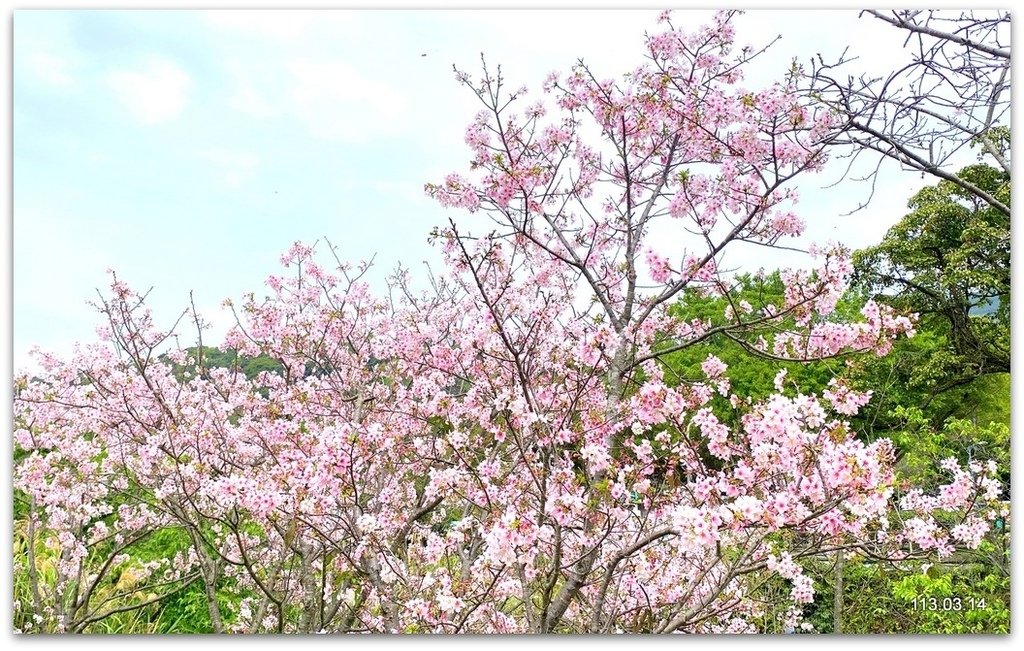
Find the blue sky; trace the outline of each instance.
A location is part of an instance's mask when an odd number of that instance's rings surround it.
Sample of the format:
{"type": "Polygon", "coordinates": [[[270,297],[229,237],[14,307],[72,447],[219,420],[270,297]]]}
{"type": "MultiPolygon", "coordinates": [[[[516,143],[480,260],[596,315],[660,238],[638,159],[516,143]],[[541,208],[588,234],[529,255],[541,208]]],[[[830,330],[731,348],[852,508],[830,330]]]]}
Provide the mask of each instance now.
{"type": "MultiPolygon", "coordinates": [[[[264,277],[278,271],[278,257],[292,242],[328,238],[348,260],[377,258],[377,283],[399,262],[414,269],[437,258],[426,242],[431,226],[445,222],[449,214],[424,196],[423,184],[465,167],[470,157],[461,136],[479,105],[453,78],[452,65],[475,72],[482,51],[493,64],[501,63],[510,84],[537,88],[549,70],[565,70],[581,57],[606,76],[622,73],[641,61],[644,29],[655,29],[656,12],[569,11],[551,12],[445,11],[22,11],[14,14],[14,275],[13,284],[14,368],[25,367],[32,345],[65,354],[73,342],[92,340],[98,317],[87,304],[105,284],[108,267],[137,289],[153,288],[150,301],[158,318],[169,324],[188,303],[190,290],[218,336],[231,318],[219,306],[223,299],[261,290],[264,277]]],[[[864,48],[865,66],[885,67],[903,53],[899,37],[853,12],[759,11],[747,13],[737,24],[738,42],[759,45],[781,32],[783,38],[747,79],[753,88],[780,76],[794,56],[836,55],[847,43],[864,48]]],[[[849,186],[841,192],[820,190],[838,171],[802,182],[800,212],[811,224],[811,240],[837,239],[858,247],[877,241],[902,213],[906,199],[924,183],[915,175],[894,174],[878,190],[871,209],[843,218],[866,195],[864,186],[849,186]]],[[[702,23],[708,12],[681,13],[675,23],[702,23]]],[[[783,260],[759,253],[754,262],[774,267],[783,260]]]]}

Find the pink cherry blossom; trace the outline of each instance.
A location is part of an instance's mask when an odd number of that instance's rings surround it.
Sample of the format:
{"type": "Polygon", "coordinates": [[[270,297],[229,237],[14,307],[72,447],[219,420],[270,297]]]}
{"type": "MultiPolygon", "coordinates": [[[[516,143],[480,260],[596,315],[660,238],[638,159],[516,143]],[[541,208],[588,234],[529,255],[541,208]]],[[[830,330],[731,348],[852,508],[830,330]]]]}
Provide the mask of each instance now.
{"type": "Polygon", "coordinates": [[[220,349],[274,360],[278,368],[249,378],[237,368],[209,368],[186,343],[203,334],[202,316],[190,313],[165,329],[156,325],[143,297],[116,276],[98,304],[100,338],[64,359],[38,352],[39,373],[15,377],[15,489],[24,497],[26,537],[55,557],[52,582],[16,608],[38,610],[40,631],[81,631],[133,588],[110,586],[110,603],[88,586],[130,569],[140,591],[164,594],[196,584],[217,632],[406,632],[467,633],[750,632],[762,621],[753,590],[773,575],[790,585],[782,623],[796,629],[816,587],[805,568],[840,551],[859,551],[899,561],[933,559],[980,543],[1006,505],[994,466],[949,460],[940,466],[948,480],[933,491],[899,485],[891,441],[864,442],[845,420],[872,400],[838,379],[819,395],[806,393],[781,370],[769,397],[737,396],[724,361],[708,355],[694,377],[671,378],[666,356],[726,334],[762,354],[793,361],[888,350],[896,338],[913,334],[913,319],[872,301],[852,321],[835,314],[853,268],[841,246],[817,248],[809,266],[785,271],[783,304],[755,306],[739,301],[723,253],[742,240],[772,246],[803,231],[793,179],[822,167],[829,113],[803,104],[787,83],[747,89],[740,85],[749,55],[733,49],[733,11],[691,31],[677,29],[668,15],[646,42],[648,58],[623,78],[607,79],[583,64],[547,78],[538,97],[509,88],[496,71],[458,75],[484,108],[466,129],[468,167],[426,187],[443,207],[468,213],[438,229],[434,241],[446,262],[422,291],[399,269],[380,292],[364,280],[367,264],[333,263],[324,246],[295,243],[263,289],[224,303],[236,321],[220,349]],[[729,298],[738,309],[684,322],[671,307],[692,292],[729,298]],[[182,541],[165,564],[145,565],[137,552],[147,537],[163,531],[182,541]],[[656,235],[660,225],[694,236],[675,249],[656,235]]]}

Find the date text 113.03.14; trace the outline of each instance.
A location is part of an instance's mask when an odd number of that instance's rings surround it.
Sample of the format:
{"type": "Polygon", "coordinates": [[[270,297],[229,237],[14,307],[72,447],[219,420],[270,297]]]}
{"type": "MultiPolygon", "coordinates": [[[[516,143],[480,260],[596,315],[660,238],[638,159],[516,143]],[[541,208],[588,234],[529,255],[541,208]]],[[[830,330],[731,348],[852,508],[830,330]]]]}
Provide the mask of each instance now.
{"type": "Polygon", "coordinates": [[[958,597],[928,597],[923,596],[913,599],[913,605],[914,609],[920,611],[955,611],[982,610],[986,608],[985,599],[973,597],[962,598],[958,597]]]}

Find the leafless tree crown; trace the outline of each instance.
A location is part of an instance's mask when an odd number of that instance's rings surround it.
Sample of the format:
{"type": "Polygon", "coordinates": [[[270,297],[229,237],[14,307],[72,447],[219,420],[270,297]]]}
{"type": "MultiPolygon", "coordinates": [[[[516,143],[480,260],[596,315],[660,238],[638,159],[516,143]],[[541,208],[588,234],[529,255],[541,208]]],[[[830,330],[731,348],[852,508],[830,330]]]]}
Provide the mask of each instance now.
{"type": "Polygon", "coordinates": [[[856,168],[854,162],[866,155],[879,154],[868,173],[862,177],[873,184],[882,160],[897,160],[904,168],[953,182],[1009,216],[1010,206],[956,174],[964,159],[956,155],[967,147],[977,147],[1010,176],[1009,134],[1011,73],[1010,66],[1010,11],[901,10],[897,11],[868,10],[862,13],[907,33],[904,44],[910,56],[904,64],[894,67],[891,73],[877,77],[854,73],[857,59],[846,51],[835,61],[826,61],[820,54],[812,62],[810,71],[799,68],[809,100],[827,103],[840,117],[830,137],[831,144],[846,148],[847,173],[856,168]]]}

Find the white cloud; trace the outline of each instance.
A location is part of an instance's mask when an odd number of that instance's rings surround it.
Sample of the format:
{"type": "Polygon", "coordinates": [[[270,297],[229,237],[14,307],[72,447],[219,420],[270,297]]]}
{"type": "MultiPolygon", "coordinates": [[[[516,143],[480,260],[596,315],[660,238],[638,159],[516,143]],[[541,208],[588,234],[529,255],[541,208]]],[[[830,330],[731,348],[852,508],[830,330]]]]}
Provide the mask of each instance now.
{"type": "Polygon", "coordinates": [[[280,114],[281,109],[268,99],[268,95],[260,90],[253,81],[243,62],[238,60],[230,60],[225,63],[226,70],[233,79],[235,83],[234,91],[228,102],[231,107],[257,118],[264,118],[273,117],[280,114]]]}
{"type": "Polygon", "coordinates": [[[109,154],[104,150],[97,148],[90,148],[85,155],[86,160],[90,163],[97,164],[105,164],[109,163],[111,159],[109,154]]]}
{"type": "Polygon", "coordinates": [[[109,74],[107,80],[118,99],[123,103],[137,120],[144,124],[158,124],[175,119],[184,109],[188,101],[188,91],[192,79],[175,64],[164,59],[154,58],[144,67],[133,70],[119,70],[109,74]]]}
{"type": "MultiPolygon", "coordinates": [[[[430,201],[427,197],[422,180],[375,180],[370,183],[370,188],[384,196],[393,195],[400,197],[405,201],[411,204],[419,204],[421,205],[430,201]]],[[[442,173],[430,178],[441,178],[445,175],[442,173]]]]}
{"type": "Polygon", "coordinates": [[[96,298],[96,289],[106,287],[108,279],[104,271],[116,257],[108,248],[108,242],[90,225],[73,217],[74,210],[52,212],[18,207],[14,216],[13,307],[12,306],[15,369],[36,367],[29,353],[36,343],[45,351],[65,356],[70,353],[74,342],[95,340],[95,326],[99,323],[95,309],[87,304],[96,298]]]}
{"type": "Polygon", "coordinates": [[[309,26],[317,22],[322,15],[323,11],[273,10],[209,10],[202,13],[207,21],[217,27],[238,31],[281,40],[294,40],[304,35],[309,26]]]}
{"type": "Polygon", "coordinates": [[[27,70],[32,74],[35,79],[41,81],[50,86],[64,88],[72,85],[74,80],[70,70],[70,66],[67,60],[43,51],[36,51],[26,55],[27,70]]]}
{"type": "Polygon", "coordinates": [[[231,151],[220,148],[209,148],[199,152],[201,157],[213,163],[223,171],[223,180],[230,188],[237,188],[241,186],[254,168],[259,164],[260,159],[257,155],[247,152],[239,152],[231,151]]]}
{"type": "Polygon", "coordinates": [[[400,130],[404,111],[404,97],[385,83],[366,78],[344,61],[315,61],[300,59],[291,62],[288,67],[293,83],[290,94],[295,114],[314,134],[322,137],[346,141],[364,141],[376,136],[392,134],[400,130]]]}
{"type": "MultiPolygon", "coordinates": [[[[196,310],[204,327],[202,334],[204,346],[217,346],[221,344],[229,330],[237,324],[234,314],[220,302],[215,303],[209,302],[202,302],[197,305],[196,310]]],[[[182,336],[181,345],[188,345],[188,338],[197,336],[193,323],[189,329],[183,329],[179,332],[182,336]]]]}
{"type": "Polygon", "coordinates": [[[225,62],[225,70],[232,81],[227,102],[230,107],[258,119],[284,117],[295,119],[317,137],[350,142],[361,142],[384,135],[391,135],[408,128],[409,120],[405,108],[409,103],[409,93],[372,77],[346,62],[335,59],[298,58],[276,65],[256,61],[233,59],[225,62]]]}

